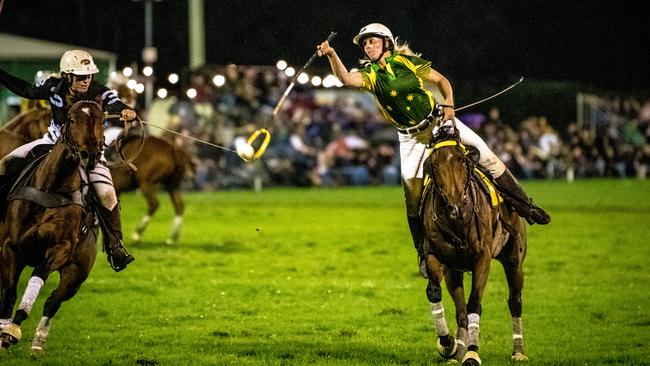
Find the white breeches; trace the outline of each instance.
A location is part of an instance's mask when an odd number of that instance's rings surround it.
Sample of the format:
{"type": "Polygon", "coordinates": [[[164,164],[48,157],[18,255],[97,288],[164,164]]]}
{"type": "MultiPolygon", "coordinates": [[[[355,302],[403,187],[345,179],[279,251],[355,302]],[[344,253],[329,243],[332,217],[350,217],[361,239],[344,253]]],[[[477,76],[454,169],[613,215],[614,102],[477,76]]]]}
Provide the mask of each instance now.
{"type": "MultiPolygon", "coordinates": [[[[102,152],[102,157],[93,170],[89,171],[89,181],[103,206],[111,211],[117,204],[117,198],[109,168],[105,165],[107,164],[102,152]]],[[[25,158],[34,147],[38,145],[50,145],[54,144],[60,135],[60,129],[52,122],[47,133],[41,138],[20,146],[4,157],[0,161],[0,175],[4,175],[6,168],[6,162],[15,158],[25,158]]]]}
{"type": "MultiPolygon", "coordinates": [[[[402,180],[405,193],[407,216],[418,216],[419,204],[423,188],[423,167],[426,157],[427,147],[439,127],[433,125],[426,130],[410,135],[399,133],[400,150],[401,172],[402,180]]],[[[479,152],[479,165],[485,169],[495,178],[501,176],[505,171],[506,167],[491,150],[479,135],[462,123],[460,120],[456,119],[455,122],[460,135],[461,142],[465,145],[476,147],[479,152]]],[[[445,125],[452,124],[448,120],[445,125]]]]}

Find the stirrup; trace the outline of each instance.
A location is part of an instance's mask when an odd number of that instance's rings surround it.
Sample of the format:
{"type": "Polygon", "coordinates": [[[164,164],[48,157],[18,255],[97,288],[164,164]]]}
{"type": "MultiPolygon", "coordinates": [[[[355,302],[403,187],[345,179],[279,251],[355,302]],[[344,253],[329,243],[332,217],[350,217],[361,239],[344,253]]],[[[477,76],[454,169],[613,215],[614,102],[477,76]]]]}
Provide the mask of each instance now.
{"type": "Polygon", "coordinates": [[[121,245],[120,245],[113,248],[109,247],[107,252],[107,258],[109,263],[111,267],[114,271],[119,272],[126,268],[128,264],[129,264],[135,260],[135,258],[127,252],[125,248],[121,245]],[[120,259],[118,261],[118,256],[115,255],[116,252],[122,252],[119,256],[120,259]]]}

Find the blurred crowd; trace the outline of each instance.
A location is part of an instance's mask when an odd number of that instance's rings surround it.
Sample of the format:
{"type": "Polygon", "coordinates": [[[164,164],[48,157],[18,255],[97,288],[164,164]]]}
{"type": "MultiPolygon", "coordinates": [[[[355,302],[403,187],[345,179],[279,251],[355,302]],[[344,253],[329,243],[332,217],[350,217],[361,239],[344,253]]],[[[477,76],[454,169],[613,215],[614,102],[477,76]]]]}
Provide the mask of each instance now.
{"type": "MultiPolygon", "coordinates": [[[[233,150],[237,139],[247,139],[257,128],[266,127],[272,134],[271,142],[263,158],[251,164],[243,162],[235,153],[186,140],[185,146],[192,150],[199,164],[192,188],[198,190],[267,185],[322,186],[400,184],[399,154],[396,130],[384,121],[369,94],[342,88],[327,88],[298,83],[276,117],[271,119],[273,109],[290,81],[289,77],[273,67],[228,65],[221,68],[207,68],[191,74],[189,84],[197,93],[191,100],[183,94],[157,100],[149,112],[149,121],[233,150]],[[215,85],[210,75],[224,75],[220,86],[215,85]]],[[[515,175],[523,179],[569,179],[599,177],[646,177],[650,158],[650,99],[589,96],[580,121],[549,121],[545,116],[532,116],[522,121],[504,120],[495,106],[486,113],[459,114],[458,117],[478,132],[515,175]]]]}

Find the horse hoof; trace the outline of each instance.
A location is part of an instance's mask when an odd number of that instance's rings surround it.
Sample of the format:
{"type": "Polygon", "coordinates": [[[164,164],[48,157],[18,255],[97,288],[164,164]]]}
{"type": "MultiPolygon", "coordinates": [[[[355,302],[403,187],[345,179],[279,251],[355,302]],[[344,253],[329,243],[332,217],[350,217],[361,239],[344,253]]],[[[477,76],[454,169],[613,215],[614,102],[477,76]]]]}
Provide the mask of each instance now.
{"type": "Polygon", "coordinates": [[[439,338],[437,341],[437,349],[439,353],[442,357],[446,359],[450,359],[454,357],[456,354],[458,349],[457,344],[453,336],[450,336],[451,338],[452,343],[446,347],[441,345],[440,340],[439,338]]]}
{"type": "Polygon", "coordinates": [[[3,344],[8,343],[7,347],[12,344],[16,344],[20,340],[22,336],[22,332],[20,326],[12,323],[5,326],[5,327],[0,335],[0,340],[3,344]]]}
{"type": "Polygon", "coordinates": [[[521,362],[528,361],[528,357],[526,356],[522,353],[517,352],[516,354],[515,352],[511,358],[511,360],[517,362],[521,362]]]}
{"type": "Polygon", "coordinates": [[[176,245],[177,243],[177,241],[170,238],[168,238],[165,243],[168,245],[176,245]]]}
{"type": "Polygon", "coordinates": [[[141,235],[139,233],[135,232],[133,232],[131,236],[132,242],[132,243],[136,244],[140,242],[141,240],[141,235]]]}
{"type": "Polygon", "coordinates": [[[481,362],[480,358],[477,352],[473,351],[468,351],[462,361],[462,366],[480,366],[481,362]]]}

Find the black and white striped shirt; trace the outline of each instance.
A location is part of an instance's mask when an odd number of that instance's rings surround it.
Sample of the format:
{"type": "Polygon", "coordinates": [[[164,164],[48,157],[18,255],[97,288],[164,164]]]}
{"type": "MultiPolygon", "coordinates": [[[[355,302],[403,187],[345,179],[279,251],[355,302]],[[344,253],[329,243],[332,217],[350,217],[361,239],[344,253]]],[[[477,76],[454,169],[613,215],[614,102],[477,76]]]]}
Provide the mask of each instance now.
{"type": "MultiPolygon", "coordinates": [[[[58,77],[54,76],[47,79],[37,84],[32,84],[0,70],[0,83],[19,96],[28,99],[39,99],[48,100],[52,110],[53,122],[60,127],[65,123],[70,106],[66,99],[69,89],[64,81],[58,77]]],[[[91,83],[87,92],[79,96],[75,96],[75,100],[95,100],[100,95],[101,101],[97,100],[102,106],[103,110],[111,114],[119,114],[124,109],[131,109],[120,101],[117,95],[114,91],[99,83],[93,80],[91,83]]]]}

